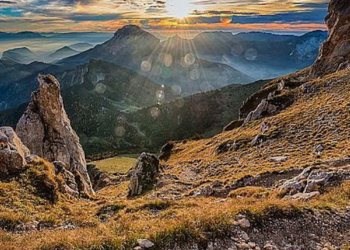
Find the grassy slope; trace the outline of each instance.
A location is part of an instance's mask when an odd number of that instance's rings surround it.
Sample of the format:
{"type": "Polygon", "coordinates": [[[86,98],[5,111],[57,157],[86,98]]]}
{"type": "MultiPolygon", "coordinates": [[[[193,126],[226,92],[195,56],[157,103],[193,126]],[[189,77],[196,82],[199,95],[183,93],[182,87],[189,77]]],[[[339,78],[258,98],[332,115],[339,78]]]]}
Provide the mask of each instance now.
{"type": "MultiPolygon", "coordinates": [[[[341,210],[350,204],[350,182],[346,181],[340,186],[330,188],[317,199],[306,202],[300,202],[279,198],[279,190],[273,189],[248,187],[236,190],[235,195],[241,198],[229,198],[224,202],[218,202],[221,198],[203,198],[185,197],[177,201],[157,200],[151,193],[146,196],[130,200],[125,198],[128,183],[124,182],[117,186],[103,189],[93,201],[79,200],[68,200],[63,197],[54,207],[44,200],[39,200],[28,191],[19,188],[18,182],[0,183],[0,221],[8,221],[14,224],[34,220],[56,224],[67,223],[79,227],[71,230],[43,230],[22,234],[0,231],[0,249],[97,249],[102,246],[106,249],[131,249],[137,238],[149,238],[157,244],[157,249],[161,249],[166,243],[206,239],[211,231],[214,237],[225,235],[235,220],[237,214],[245,214],[253,218],[270,218],[277,214],[281,215],[288,213],[301,214],[307,209],[332,210],[341,210]],[[111,216],[101,213],[109,207],[115,211],[111,216]]],[[[226,140],[244,138],[251,139],[259,133],[262,120],[253,122],[245,127],[221,134],[209,139],[176,144],[173,155],[164,167],[165,174],[175,174],[182,179],[181,174],[189,169],[196,170],[202,180],[210,181],[219,180],[229,182],[243,176],[279,169],[287,169],[293,167],[303,167],[336,158],[348,156],[350,151],[349,138],[349,119],[350,77],[349,72],[341,72],[322,79],[311,81],[309,85],[317,88],[312,93],[302,94],[302,87],[282,94],[297,96],[294,104],[279,114],[264,119],[272,124],[271,128],[266,132],[267,140],[259,146],[252,147],[248,144],[237,151],[216,155],[215,148],[226,140]],[[288,161],[281,163],[270,162],[269,156],[288,156],[288,161]],[[314,152],[314,147],[319,144],[324,145],[326,149],[319,157],[314,152]]],[[[170,190],[185,191],[178,182],[171,182],[156,191],[160,194],[166,194],[170,190]]]]}
{"type": "Polygon", "coordinates": [[[125,157],[113,157],[115,158],[111,158],[94,162],[93,163],[101,170],[105,172],[112,173],[125,173],[131,168],[134,166],[137,160],[135,158],[125,157]]]}

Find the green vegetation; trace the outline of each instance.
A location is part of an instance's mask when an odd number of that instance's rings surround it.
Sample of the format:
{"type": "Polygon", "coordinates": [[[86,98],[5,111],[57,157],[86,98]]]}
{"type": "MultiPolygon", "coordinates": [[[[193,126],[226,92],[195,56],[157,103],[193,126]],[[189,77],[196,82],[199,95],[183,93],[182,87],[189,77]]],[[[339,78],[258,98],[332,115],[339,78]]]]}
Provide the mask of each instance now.
{"type": "Polygon", "coordinates": [[[131,168],[134,166],[137,160],[136,158],[131,158],[132,155],[128,157],[116,157],[99,161],[93,162],[99,169],[105,172],[112,173],[125,173],[131,168]]]}

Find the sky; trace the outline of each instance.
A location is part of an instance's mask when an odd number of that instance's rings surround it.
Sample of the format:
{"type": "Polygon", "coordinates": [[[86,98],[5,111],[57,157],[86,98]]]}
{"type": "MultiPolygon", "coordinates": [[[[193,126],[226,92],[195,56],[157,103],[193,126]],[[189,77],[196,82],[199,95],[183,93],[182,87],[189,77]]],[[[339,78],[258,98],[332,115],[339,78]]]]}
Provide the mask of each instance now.
{"type": "Polygon", "coordinates": [[[130,0],[8,0],[0,1],[0,31],[7,32],[29,31],[50,32],[68,32],[75,31],[112,32],[127,24],[136,24],[145,29],[166,32],[186,32],[208,30],[229,30],[233,32],[249,31],[253,30],[262,31],[272,31],[284,33],[305,32],[318,29],[326,29],[324,19],[327,13],[327,6],[330,0],[142,0],[138,1],[130,0]]]}

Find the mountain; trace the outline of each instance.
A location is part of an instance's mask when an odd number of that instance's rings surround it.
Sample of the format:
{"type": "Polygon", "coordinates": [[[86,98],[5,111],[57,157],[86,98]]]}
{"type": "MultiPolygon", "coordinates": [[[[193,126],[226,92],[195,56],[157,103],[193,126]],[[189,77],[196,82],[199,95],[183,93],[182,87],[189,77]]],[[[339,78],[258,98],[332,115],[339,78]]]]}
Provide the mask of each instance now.
{"type": "Polygon", "coordinates": [[[52,62],[58,60],[75,55],[79,53],[79,51],[73,49],[67,46],[64,47],[57,50],[53,53],[48,56],[48,59],[52,62]]]}
{"type": "Polygon", "coordinates": [[[139,129],[147,138],[147,147],[153,149],[157,149],[170,140],[179,140],[196,137],[209,137],[222,132],[223,128],[234,119],[238,119],[239,115],[239,108],[245,100],[268,81],[258,81],[244,85],[231,85],[215,90],[197,94],[187,97],[179,98],[166,104],[150,106],[129,114],[127,117],[130,122],[137,124],[139,129]]]}
{"type": "Polygon", "coordinates": [[[22,48],[17,48],[5,51],[4,51],[2,56],[1,61],[12,62],[10,63],[28,64],[37,60],[38,56],[26,47],[20,47],[22,48]]]}
{"type": "Polygon", "coordinates": [[[81,52],[85,51],[94,47],[95,46],[89,43],[77,43],[75,44],[69,45],[70,48],[74,50],[81,51],[81,52]]]}
{"type": "Polygon", "coordinates": [[[188,95],[210,89],[216,89],[234,83],[247,83],[253,81],[252,78],[225,64],[208,61],[198,58],[194,54],[179,50],[173,51],[166,47],[158,38],[136,26],[128,25],[117,31],[112,39],[94,48],[69,58],[64,59],[59,62],[63,65],[78,65],[86,63],[91,59],[96,59],[108,61],[133,70],[147,77],[160,84],[169,85],[179,89],[183,95],[188,95]]]}
{"type": "Polygon", "coordinates": [[[276,35],[267,33],[255,32],[234,34],[227,32],[204,32],[193,39],[192,46],[196,48],[197,53],[199,57],[209,60],[227,64],[235,68],[244,73],[249,74],[253,77],[260,79],[272,78],[291,73],[309,66],[314,62],[317,56],[320,45],[327,39],[328,33],[324,31],[315,31],[299,37],[297,36],[276,35]]]}
{"type": "Polygon", "coordinates": [[[43,36],[38,33],[35,32],[23,31],[24,32],[14,33],[0,32],[0,40],[5,40],[22,39],[30,39],[43,38],[43,36]]]}

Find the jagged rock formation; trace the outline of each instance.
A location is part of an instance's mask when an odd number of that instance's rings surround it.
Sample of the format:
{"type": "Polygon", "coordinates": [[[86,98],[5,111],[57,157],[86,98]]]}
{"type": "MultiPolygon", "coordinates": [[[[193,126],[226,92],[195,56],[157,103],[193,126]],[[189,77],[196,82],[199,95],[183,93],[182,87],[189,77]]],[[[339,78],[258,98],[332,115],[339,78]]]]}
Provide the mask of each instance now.
{"type": "Polygon", "coordinates": [[[102,171],[98,168],[97,168],[95,164],[88,164],[87,167],[88,172],[94,191],[98,191],[108,186],[115,185],[116,185],[125,179],[124,176],[120,175],[113,175],[102,171]]]}
{"type": "Polygon", "coordinates": [[[57,161],[55,162],[53,162],[53,164],[55,168],[55,174],[57,175],[61,175],[64,181],[63,187],[62,188],[62,192],[70,195],[74,197],[78,197],[79,195],[79,191],[78,186],[76,182],[75,177],[71,172],[66,169],[66,165],[64,163],[57,161]]]}
{"type": "Polygon", "coordinates": [[[159,165],[159,161],[157,157],[151,154],[143,153],[139,158],[134,168],[129,171],[128,175],[131,179],[130,178],[129,191],[128,196],[131,197],[135,196],[140,195],[146,191],[152,189],[157,180],[156,179],[160,171],[159,165]]]}
{"type": "Polygon", "coordinates": [[[26,158],[30,153],[27,147],[23,145],[20,139],[15,132],[11,127],[1,127],[0,130],[0,177],[5,177],[10,174],[14,174],[24,170],[27,163],[26,158]]]}
{"type": "Polygon", "coordinates": [[[329,14],[326,18],[326,23],[328,27],[329,33],[329,37],[327,41],[323,44],[319,54],[318,58],[314,64],[311,69],[311,76],[314,77],[324,76],[324,75],[348,68],[350,67],[350,39],[349,35],[350,31],[350,2],[347,0],[332,0],[329,5],[329,14]]]}
{"type": "Polygon", "coordinates": [[[74,174],[81,195],[88,196],[94,193],[91,184],[89,176],[86,169],[86,162],[84,152],[79,142],[79,138],[71,127],[70,122],[65,111],[60,91],[60,84],[52,75],[39,75],[38,79],[39,85],[39,90],[32,93],[32,99],[25,112],[19,121],[16,130],[19,136],[32,153],[37,155],[51,162],[60,161],[67,165],[70,172],[74,174]]]}

